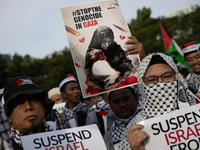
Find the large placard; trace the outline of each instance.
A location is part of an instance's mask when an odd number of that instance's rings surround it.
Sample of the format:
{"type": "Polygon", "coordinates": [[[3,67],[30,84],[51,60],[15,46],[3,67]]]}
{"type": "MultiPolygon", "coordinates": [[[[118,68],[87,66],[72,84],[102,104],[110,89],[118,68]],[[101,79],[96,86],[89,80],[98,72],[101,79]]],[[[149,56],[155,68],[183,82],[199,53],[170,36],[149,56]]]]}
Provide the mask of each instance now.
{"type": "Polygon", "coordinates": [[[196,150],[200,149],[200,106],[198,103],[197,105],[188,107],[183,109],[179,110],[157,117],[140,122],[139,124],[144,124],[144,128],[143,130],[147,132],[150,136],[150,138],[144,141],[146,150],[162,150],[160,149],[167,150],[196,150]]]}
{"type": "Polygon", "coordinates": [[[137,70],[139,63],[139,58],[138,54],[129,55],[124,51],[132,45],[125,45],[125,43],[128,39],[127,37],[131,35],[128,27],[123,15],[119,4],[117,0],[113,0],[111,1],[103,1],[95,2],[84,4],[71,6],[60,8],[69,42],[72,55],[79,81],[82,93],[84,98],[94,95],[104,93],[108,91],[113,90],[135,84],[137,83],[137,70]]]}
{"type": "Polygon", "coordinates": [[[21,136],[21,138],[24,150],[106,150],[105,144],[102,137],[100,132],[96,124],[92,124],[94,125],[91,125],[80,127],[73,128],[62,130],[48,132],[36,134],[29,135],[25,136],[21,136]]]}

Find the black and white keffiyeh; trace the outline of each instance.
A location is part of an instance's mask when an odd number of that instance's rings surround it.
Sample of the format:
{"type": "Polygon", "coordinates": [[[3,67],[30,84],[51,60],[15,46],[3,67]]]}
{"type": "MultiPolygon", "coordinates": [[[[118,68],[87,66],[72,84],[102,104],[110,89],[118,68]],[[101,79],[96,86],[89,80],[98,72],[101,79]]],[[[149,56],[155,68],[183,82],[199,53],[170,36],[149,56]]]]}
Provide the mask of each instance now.
{"type": "Polygon", "coordinates": [[[142,111],[132,119],[125,129],[124,134],[120,143],[120,150],[126,150],[131,149],[131,148],[127,140],[127,137],[128,131],[131,126],[136,124],[143,120],[157,116],[179,109],[192,105],[196,104],[196,100],[188,91],[187,87],[178,70],[172,58],[163,54],[159,53],[154,53],[150,55],[149,55],[143,59],[140,63],[138,70],[138,84],[139,90],[141,94],[142,99],[143,107],[142,111]],[[158,55],[164,59],[167,63],[175,72],[175,74],[176,80],[168,83],[160,82],[156,85],[155,86],[151,85],[147,85],[143,82],[143,78],[146,72],[148,66],[151,60],[151,59],[154,55],[158,55]]]}
{"type": "Polygon", "coordinates": [[[138,97],[139,102],[138,102],[137,106],[137,110],[140,112],[143,108],[142,99],[141,94],[139,90],[140,89],[134,89],[136,94],[138,97]]]}
{"type": "Polygon", "coordinates": [[[0,136],[2,139],[0,145],[5,148],[3,145],[4,145],[4,142],[6,142],[6,145],[5,145],[8,149],[12,150],[13,149],[12,146],[12,141],[9,131],[10,124],[7,118],[7,117],[3,111],[1,105],[0,107],[0,136]]]}
{"type": "Polygon", "coordinates": [[[81,102],[80,102],[72,109],[67,108],[67,104],[66,106],[63,110],[61,114],[61,115],[64,119],[65,120],[67,121],[73,118],[75,118],[75,116],[76,112],[80,111],[82,107],[83,106],[81,102]]]}
{"type": "Polygon", "coordinates": [[[159,83],[155,86],[146,86],[140,85],[140,90],[142,87],[142,95],[143,109],[141,112],[142,115],[147,116],[147,118],[150,118],[164,114],[166,112],[170,112],[177,109],[178,107],[178,103],[177,99],[178,93],[178,82],[176,81],[172,81],[174,82],[167,83],[161,82],[159,83]]]}
{"type": "Polygon", "coordinates": [[[107,103],[102,99],[100,99],[97,104],[92,106],[89,111],[90,112],[94,111],[97,112],[106,111],[107,113],[110,109],[110,105],[107,103]]]}
{"type": "Polygon", "coordinates": [[[135,115],[139,112],[136,110],[134,114],[131,116],[125,119],[119,118],[117,116],[117,120],[115,120],[114,124],[113,122],[112,131],[112,136],[113,144],[119,143],[124,132],[125,127],[126,127],[132,118],[136,116],[135,115]]]}
{"type": "MultiPolygon", "coordinates": [[[[24,135],[26,135],[20,132],[11,124],[10,126],[11,130],[11,135],[14,140],[18,145],[22,147],[21,137],[20,139],[20,137],[24,135]]],[[[54,131],[53,130],[53,128],[48,124],[44,122],[43,124],[43,128],[44,132],[54,131]]]]}
{"type": "Polygon", "coordinates": [[[196,92],[193,94],[197,94],[199,89],[200,83],[200,74],[197,74],[193,72],[189,74],[186,79],[187,84],[190,90],[191,87],[193,91],[194,92],[196,92]]]}

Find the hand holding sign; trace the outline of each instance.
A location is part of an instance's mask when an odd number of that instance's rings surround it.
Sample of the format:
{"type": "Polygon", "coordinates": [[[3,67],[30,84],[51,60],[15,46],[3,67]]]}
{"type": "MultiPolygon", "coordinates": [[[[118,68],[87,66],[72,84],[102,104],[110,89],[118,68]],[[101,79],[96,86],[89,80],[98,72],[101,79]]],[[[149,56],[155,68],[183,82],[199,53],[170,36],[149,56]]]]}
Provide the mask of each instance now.
{"type": "Polygon", "coordinates": [[[142,43],[138,41],[136,37],[132,36],[129,36],[128,38],[129,40],[124,43],[128,45],[133,45],[129,47],[126,49],[126,50],[128,54],[134,54],[138,53],[140,58],[140,60],[141,60],[146,57],[146,56],[142,43]]]}
{"type": "Polygon", "coordinates": [[[143,141],[149,137],[149,135],[144,131],[140,129],[143,129],[144,126],[142,125],[133,125],[135,126],[131,126],[128,133],[127,138],[128,141],[131,146],[132,149],[135,150],[145,150],[145,145],[144,147],[143,141]]]}
{"type": "MultiPolygon", "coordinates": [[[[186,108],[162,115],[158,117],[152,118],[144,121],[144,127],[142,130],[149,134],[150,138],[149,139],[144,141],[144,143],[146,150],[158,150],[162,149],[167,150],[172,150],[199,149],[200,147],[200,113],[199,104],[192,106],[186,108]]],[[[132,128],[136,129],[138,128],[134,126],[130,128],[130,133],[134,133],[132,128]]],[[[131,143],[134,147],[136,144],[132,140],[131,142],[129,137],[130,145],[131,143]]],[[[135,140],[139,140],[139,138],[135,140]]],[[[142,132],[137,132],[140,133],[142,132]]]]}

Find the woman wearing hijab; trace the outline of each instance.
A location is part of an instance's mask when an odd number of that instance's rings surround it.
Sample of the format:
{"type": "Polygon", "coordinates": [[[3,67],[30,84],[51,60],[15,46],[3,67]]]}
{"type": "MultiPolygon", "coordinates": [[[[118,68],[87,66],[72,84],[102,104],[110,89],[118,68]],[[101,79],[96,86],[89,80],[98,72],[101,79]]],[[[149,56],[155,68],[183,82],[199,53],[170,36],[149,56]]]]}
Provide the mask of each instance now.
{"type": "Polygon", "coordinates": [[[92,38],[91,42],[86,53],[85,64],[85,70],[89,85],[90,85],[94,88],[100,90],[102,90],[110,88],[117,83],[118,83],[125,77],[132,75],[130,74],[136,72],[136,70],[132,64],[132,61],[127,57],[128,55],[121,47],[121,46],[117,44],[114,40],[114,34],[111,28],[110,28],[106,26],[99,26],[95,31],[92,38]],[[106,60],[110,66],[112,68],[116,71],[114,75],[97,75],[93,73],[92,68],[94,63],[99,60],[106,60]]]}
{"type": "Polygon", "coordinates": [[[145,149],[144,145],[142,144],[145,139],[149,137],[147,133],[141,130],[144,127],[136,124],[143,120],[155,117],[173,111],[196,104],[196,100],[190,94],[187,90],[186,86],[176,66],[171,57],[165,55],[160,53],[153,53],[142,60],[139,66],[138,73],[138,86],[141,94],[143,105],[143,110],[130,121],[125,130],[124,135],[120,143],[120,149],[126,150],[128,149],[141,150],[145,149]],[[129,145],[128,141],[130,142],[129,145]],[[129,135],[128,133],[129,130],[129,135]]]}

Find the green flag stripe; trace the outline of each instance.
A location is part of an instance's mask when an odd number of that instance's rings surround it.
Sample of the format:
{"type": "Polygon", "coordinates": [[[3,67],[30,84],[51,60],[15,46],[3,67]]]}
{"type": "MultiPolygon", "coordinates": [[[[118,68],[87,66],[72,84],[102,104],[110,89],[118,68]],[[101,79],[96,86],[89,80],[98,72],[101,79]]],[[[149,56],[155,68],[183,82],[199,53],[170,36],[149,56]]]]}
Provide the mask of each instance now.
{"type": "Polygon", "coordinates": [[[171,43],[167,52],[171,53],[176,56],[175,59],[176,60],[183,64],[184,65],[189,69],[191,69],[185,62],[184,56],[183,56],[179,53],[177,51],[173,44],[171,43]]]}

